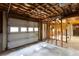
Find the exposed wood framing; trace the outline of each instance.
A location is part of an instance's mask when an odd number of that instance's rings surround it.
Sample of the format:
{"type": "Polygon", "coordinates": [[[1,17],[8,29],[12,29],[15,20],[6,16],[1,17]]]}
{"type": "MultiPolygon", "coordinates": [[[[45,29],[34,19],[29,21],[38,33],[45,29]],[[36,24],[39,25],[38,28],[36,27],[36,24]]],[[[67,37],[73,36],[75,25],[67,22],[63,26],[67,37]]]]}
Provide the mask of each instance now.
{"type": "MultiPolygon", "coordinates": [[[[21,15],[27,15],[33,18],[42,19],[40,20],[48,18],[57,16],[62,14],[63,18],[65,16],[67,16],[77,11],[78,12],[79,7],[78,6],[79,4],[61,4],[60,3],[58,4],[59,3],[55,4],[48,3],[50,4],[46,3],[39,3],[41,4],[35,3],[30,3],[26,4],[28,3],[22,4],[24,3],[20,4],[22,3],[12,3],[11,10],[10,12],[14,12],[21,15]],[[63,7],[63,5],[64,5],[64,6],[63,7]],[[68,7],[69,7],[69,8],[68,9],[68,7]],[[74,8],[73,9],[73,7],[74,7],[74,8]]],[[[0,4],[1,7],[0,8],[1,9],[6,11],[9,5],[10,4],[0,4]]],[[[48,19],[48,20],[49,20],[50,19],[48,19]]]]}
{"type": "MultiPolygon", "coordinates": [[[[8,21],[8,17],[18,18],[30,21],[38,22],[39,24],[39,40],[43,41],[42,40],[42,23],[46,23],[47,25],[47,38],[49,42],[50,40],[50,26],[52,21],[56,22],[54,23],[56,24],[53,23],[55,27],[54,30],[55,28],[55,32],[56,46],[57,44],[57,21],[56,23],[57,19],[54,19],[60,17],[61,16],[63,18],[72,17],[70,16],[75,16],[76,14],[79,15],[79,4],[67,4],[53,3],[39,3],[41,4],[37,3],[12,3],[10,7],[9,5],[11,4],[5,3],[6,4],[1,3],[0,6],[0,11],[7,12],[8,9],[9,16],[7,13],[8,16],[5,15],[7,14],[2,13],[4,14],[3,18],[3,22],[5,20],[7,21],[2,23],[4,24],[3,27],[4,31],[3,29],[3,34],[5,37],[3,39],[4,41],[6,37],[6,39],[9,37],[5,36],[7,35],[7,27],[8,23],[7,25],[8,21]],[[5,31],[5,34],[4,33],[5,31]]],[[[63,48],[63,30],[62,23],[62,19],[60,19],[61,21],[61,28],[60,26],[61,30],[61,45],[63,48]]],[[[66,44],[67,42],[67,28],[66,30],[66,44]]],[[[2,42],[4,43],[2,44],[8,44],[6,43],[2,42]]],[[[5,50],[5,45],[4,48],[5,50]]]]}

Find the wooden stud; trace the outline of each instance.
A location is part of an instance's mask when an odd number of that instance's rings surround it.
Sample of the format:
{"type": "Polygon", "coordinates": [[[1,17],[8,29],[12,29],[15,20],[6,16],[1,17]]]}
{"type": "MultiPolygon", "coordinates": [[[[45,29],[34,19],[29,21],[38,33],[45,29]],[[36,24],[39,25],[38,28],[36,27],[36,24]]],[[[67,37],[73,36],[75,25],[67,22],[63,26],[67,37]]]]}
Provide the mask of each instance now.
{"type": "Polygon", "coordinates": [[[38,33],[39,39],[39,41],[42,41],[42,22],[39,22],[39,27],[38,25],[39,31],[39,35],[38,33]]]}
{"type": "Polygon", "coordinates": [[[63,28],[62,23],[62,19],[60,19],[61,21],[61,47],[63,47],[63,28]]]}
{"type": "Polygon", "coordinates": [[[47,38],[49,44],[50,38],[50,22],[48,20],[47,27],[47,38]]]}
{"type": "Polygon", "coordinates": [[[66,44],[68,42],[67,39],[68,35],[67,30],[68,32],[67,28],[68,24],[68,20],[66,18],[66,44]]]}
{"type": "Polygon", "coordinates": [[[67,28],[66,31],[66,44],[68,42],[67,39],[67,28]]]}
{"type": "Polygon", "coordinates": [[[57,44],[57,23],[55,18],[55,34],[56,46],[57,44]]]}

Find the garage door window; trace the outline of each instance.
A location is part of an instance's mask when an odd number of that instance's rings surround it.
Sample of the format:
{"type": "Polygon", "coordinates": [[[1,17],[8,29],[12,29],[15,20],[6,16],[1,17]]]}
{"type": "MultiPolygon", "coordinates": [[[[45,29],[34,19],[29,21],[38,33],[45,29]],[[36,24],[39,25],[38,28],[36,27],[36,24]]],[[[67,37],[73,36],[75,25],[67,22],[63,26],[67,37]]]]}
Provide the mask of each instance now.
{"type": "Polygon", "coordinates": [[[21,27],[21,32],[27,32],[27,28],[25,27],[21,27]]]}
{"type": "Polygon", "coordinates": [[[33,27],[29,27],[28,30],[28,32],[33,32],[33,27]]]}
{"type": "Polygon", "coordinates": [[[34,27],[34,31],[38,31],[38,30],[37,26],[35,29],[34,27]]]}
{"type": "Polygon", "coordinates": [[[19,27],[10,27],[10,32],[19,32],[19,27]]]}

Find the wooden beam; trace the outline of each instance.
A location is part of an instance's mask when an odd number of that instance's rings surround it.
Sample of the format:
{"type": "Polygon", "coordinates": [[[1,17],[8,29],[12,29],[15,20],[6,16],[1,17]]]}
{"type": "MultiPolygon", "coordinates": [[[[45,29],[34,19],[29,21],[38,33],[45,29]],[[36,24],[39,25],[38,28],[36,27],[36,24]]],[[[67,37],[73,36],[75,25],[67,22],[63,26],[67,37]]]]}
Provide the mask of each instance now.
{"type": "MultiPolygon", "coordinates": [[[[39,19],[40,18],[41,19],[45,18],[43,16],[45,15],[46,18],[51,18],[52,17],[58,16],[58,14],[56,15],[55,15],[53,10],[55,10],[57,13],[59,12],[59,16],[61,14],[57,8],[53,6],[57,6],[58,4],[39,4],[37,3],[37,4],[32,4],[32,6],[27,6],[27,5],[26,6],[23,4],[16,3],[14,4],[14,3],[12,3],[13,5],[12,8],[11,8],[12,10],[10,10],[10,12],[13,11],[17,12],[18,14],[27,15],[31,16],[32,18],[36,18],[39,19]],[[29,12],[32,10],[36,11],[37,14],[37,18],[36,15],[33,14],[29,12]],[[45,13],[42,13],[40,12],[40,14],[38,14],[39,12],[37,12],[36,10],[38,9],[39,10],[45,13]],[[16,8],[14,9],[13,6],[17,6],[18,8],[16,8]],[[37,6],[37,7],[34,7],[37,6]],[[32,6],[34,6],[32,7],[32,6]],[[47,7],[45,8],[45,7],[47,7]],[[25,10],[27,10],[25,11],[25,10]],[[53,7],[54,7],[54,8],[53,7]]],[[[75,13],[76,11],[74,13],[71,13],[71,14],[67,13],[68,10],[65,10],[66,8],[64,9],[64,7],[58,7],[63,10],[62,11],[64,11],[65,12],[65,15],[62,15],[64,19],[64,17],[68,16],[75,13]],[[65,10],[65,11],[64,10],[65,10]]],[[[0,6],[2,6],[2,7],[0,7],[0,9],[2,9],[2,10],[7,10],[8,4],[0,4],[0,6]],[[2,7],[4,7],[2,8],[2,7]]],[[[78,5],[75,6],[75,8],[77,8],[78,7],[78,5]]],[[[63,12],[62,14],[64,14],[63,12]]],[[[29,5],[30,5],[30,4],[29,5]]],[[[66,5],[67,6],[67,5],[66,5]]],[[[69,8],[70,8],[70,7],[69,8]]],[[[76,9],[77,10],[77,9],[76,9]]]]}
{"type": "Polygon", "coordinates": [[[33,4],[33,6],[34,6],[40,10],[50,15],[52,13],[50,11],[43,7],[39,4],[33,4]]]}
{"type": "MultiPolygon", "coordinates": [[[[32,17],[31,15],[28,14],[25,14],[25,11],[21,10],[20,8],[13,8],[14,5],[13,4],[11,5],[10,13],[11,15],[15,13],[16,15],[21,15],[22,18],[22,16],[25,17],[27,16],[31,18],[35,18],[35,17],[32,17]],[[11,13],[13,13],[11,14],[11,13]]],[[[2,7],[3,9],[7,9],[2,11],[7,11],[8,10],[8,6],[5,7],[5,5],[4,4],[1,4],[0,6],[2,7]],[[4,7],[4,8],[3,8],[4,7]]],[[[39,18],[38,19],[36,18],[37,20],[36,21],[40,21],[38,20],[39,18]]],[[[15,15],[14,15],[15,16],[15,15]]]]}
{"type": "MultiPolygon", "coordinates": [[[[42,13],[40,15],[43,14],[48,16],[48,13],[42,8],[36,4],[28,4],[30,5],[34,8],[36,8],[32,10],[35,11],[36,11],[37,14],[40,13],[42,13]],[[40,12],[38,12],[39,9],[40,12]]],[[[38,16],[38,15],[37,15],[37,16],[38,16]]]]}
{"type": "MultiPolygon", "coordinates": [[[[39,18],[38,16],[40,15],[33,16],[35,15],[35,13],[31,13],[31,11],[35,8],[33,7],[29,7],[19,4],[12,4],[12,5],[17,7],[16,10],[20,12],[18,13],[21,13],[25,15],[29,15],[34,18],[39,18]]],[[[40,18],[40,19],[41,19],[42,18],[40,18]]]]}
{"type": "Polygon", "coordinates": [[[50,6],[48,6],[50,5],[45,3],[41,5],[44,9],[45,8],[53,14],[55,14],[56,16],[57,12],[56,14],[54,10],[53,12],[53,8],[50,6]]]}
{"type": "Polygon", "coordinates": [[[61,12],[54,7],[57,5],[53,5],[49,4],[59,15],[60,13],[61,12]]]}

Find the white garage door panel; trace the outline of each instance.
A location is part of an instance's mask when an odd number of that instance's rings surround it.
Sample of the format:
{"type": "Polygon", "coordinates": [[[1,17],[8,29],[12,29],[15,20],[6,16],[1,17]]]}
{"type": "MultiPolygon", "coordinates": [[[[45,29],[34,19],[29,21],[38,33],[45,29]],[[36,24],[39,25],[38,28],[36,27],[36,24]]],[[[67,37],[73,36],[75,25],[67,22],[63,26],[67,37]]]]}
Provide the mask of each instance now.
{"type": "Polygon", "coordinates": [[[28,36],[29,33],[22,33],[14,34],[15,33],[7,35],[10,37],[8,37],[9,41],[13,41],[21,39],[28,39],[29,38],[29,34],[28,36]]]}
{"type": "Polygon", "coordinates": [[[13,41],[21,39],[27,39],[31,37],[33,38],[34,37],[38,38],[38,33],[20,33],[16,34],[8,34],[8,37],[9,41],[13,41]]]}
{"type": "Polygon", "coordinates": [[[26,44],[31,43],[37,41],[37,38],[33,38],[35,39],[21,39],[21,40],[8,42],[8,46],[10,48],[8,49],[13,48],[26,44]]]}
{"type": "MultiPolygon", "coordinates": [[[[25,44],[32,43],[38,41],[38,32],[27,32],[25,33],[21,32],[15,33],[11,33],[8,31],[9,32],[8,37],[8,49],[14,48],[20,46],[24,45],[25,44]]],[[[30,27],[34,26],[37,26],[37,24],[35,25],[33,25],[33,21],[31,24],[31,22],[23,21],[25,20],[14,19],[10,18],[8,24],[9,26],[8,27],[14,26],[17,27],[23,27],[23,26],[25,27],[30,26],[28,27],[32,26],[30,27]],[[32,25],[27,25],[30,24],[32,25]]],[[[34,22],[34,24],[35,24],[35,23],[34,22]]]]}
{"type": "Polygon", "coordinates": [[[23,33],[22,34],[21,33],[20,34],[9,34],[9,36],[8,36],[8,48],[10,49],[10,48],[18,47],[18,46],[21,46],[21,45],[28,44],[28,43],[31,43],[36,41],[38,41],[38,35],[36,35],[36,33],[32,34],[30,32],[28,36],[28,33],[25,34],[25,33],[23,34],[23,33]],[[30,34],[31,34],[31,35],[30,34]]]}

